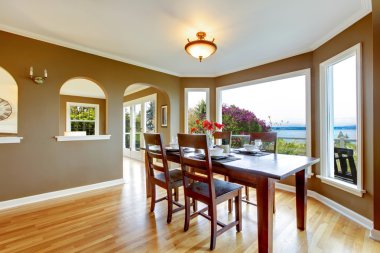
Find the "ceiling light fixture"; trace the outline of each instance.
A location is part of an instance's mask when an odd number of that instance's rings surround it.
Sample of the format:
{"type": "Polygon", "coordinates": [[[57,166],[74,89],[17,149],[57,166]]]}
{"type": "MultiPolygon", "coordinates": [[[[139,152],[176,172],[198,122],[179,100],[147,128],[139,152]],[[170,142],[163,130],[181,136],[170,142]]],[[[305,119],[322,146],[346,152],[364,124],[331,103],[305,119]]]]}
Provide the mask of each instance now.
{"type": "Polygon", "coordinates": [[[209,41],[205,40],[206,34],[205,32],[199,32],[195,35],[199,38],[197,40],[191,41],[188,38],[188,42],[185,46],[185,49],[187,53],[196,58],[201,62],[205,58],[209,57],[210,55],[214,54],[217,49],[217,47],[215,43],[214,44],[215,38],[211,41],[209,41]]]}

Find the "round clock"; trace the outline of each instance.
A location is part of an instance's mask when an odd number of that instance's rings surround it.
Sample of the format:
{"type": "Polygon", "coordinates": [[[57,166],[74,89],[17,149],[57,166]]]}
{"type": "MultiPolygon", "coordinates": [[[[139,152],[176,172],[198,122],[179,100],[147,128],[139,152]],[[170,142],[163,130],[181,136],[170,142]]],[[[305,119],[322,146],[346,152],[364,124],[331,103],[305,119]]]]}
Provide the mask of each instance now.
{"type": "Polygon", "coordinates": [[[9,102],[1,98],[0,99],[0,121],[7,119],[12,113],[12,108],[9,102]]]}

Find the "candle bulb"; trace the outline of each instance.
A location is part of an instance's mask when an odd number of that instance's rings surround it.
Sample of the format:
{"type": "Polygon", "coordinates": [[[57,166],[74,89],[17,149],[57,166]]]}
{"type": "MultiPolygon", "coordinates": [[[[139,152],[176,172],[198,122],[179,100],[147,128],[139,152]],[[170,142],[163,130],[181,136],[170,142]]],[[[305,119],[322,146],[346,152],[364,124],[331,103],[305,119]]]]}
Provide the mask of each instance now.
{"type": "Polygon", "coordinates": [[[30,67],[30,76],[33,76],[33,67],[30,67]]]}
{"type": "Polygon", "coordinates": [[[44,73],[44,77],[47,78],[47,70],[45,68],[44,73]]]}

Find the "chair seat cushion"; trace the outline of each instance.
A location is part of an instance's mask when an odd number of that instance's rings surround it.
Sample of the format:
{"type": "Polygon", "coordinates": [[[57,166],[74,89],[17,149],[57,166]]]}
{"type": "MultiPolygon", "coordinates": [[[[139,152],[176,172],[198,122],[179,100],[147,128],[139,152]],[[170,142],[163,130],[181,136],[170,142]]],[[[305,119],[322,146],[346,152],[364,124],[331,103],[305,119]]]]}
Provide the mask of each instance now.
{"type": "MultiPolygon", "coordinates": [[[[177,169],[172,169],[174,170],[169,170],[169,174],[170,182],[175,185],[178,186],[182,185],[182,171],[177,169]]],[[[155,178],[163,182],[165,182],[165,174],[163,173],[159,173],[155,175],[155,178]]]]}
{"type": "MultiPolygon", "coordinates": [[[[215,193],[217,198],[218,197],[224,195],[224,194],[238,190],[242,188],[242,186],[232,183],[225,181],[214,179],[215,193]]],[[[189,185],[189,188],[193,191],[205,196],[209,197],[209,195],[208,184],[201,182],[196,182],[189,185]]]]}

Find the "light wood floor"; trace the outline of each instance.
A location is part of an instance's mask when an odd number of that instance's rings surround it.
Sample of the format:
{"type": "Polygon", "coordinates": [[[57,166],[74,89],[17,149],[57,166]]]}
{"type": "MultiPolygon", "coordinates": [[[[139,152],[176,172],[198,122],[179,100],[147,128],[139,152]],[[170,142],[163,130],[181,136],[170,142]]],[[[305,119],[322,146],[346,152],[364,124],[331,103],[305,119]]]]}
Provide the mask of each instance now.
{"type": "MultiPolygon", "coordinates": [[[[144,173],[143,164],[125,159],[125,185],[59,199],[0,212],[0,252],[132,252],[196,252],[208,251],[209,244],[210,228],[209,222],[201,217],[192,221],[188,233],[183,231],[184,212],[175,213],[171,225],[166,225],[166,202],[162,202],[156,205],[155,213],[149,213],[149,200],[145,198],[144,173]]],[[[301,232],[296,229],[295,216],[295,198],[294,194],[281,191],[276,191],[276,198],[277,211],[275,215],[274,234],[274,252],[380,252],[380,243],[369,239],[367,230],[358,225],[313,199],[308,199],[308,212],[307,231],[301,232]]],[[[217,245],[214,252],[256,252],[257,246],[257,227],[256,207],[243,204],[243,231],[237,234],[233,228],[217,238],[217,245]]],[[[227,206],[223,204],[218,207],[218,215],[223,222],[234,218],[227,213],[227,206]]],[[[252,191],[253,197],[256,192],[252,191]]]]}

